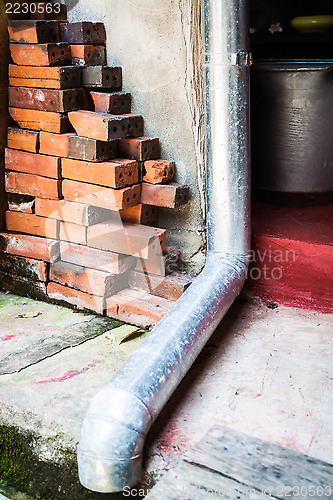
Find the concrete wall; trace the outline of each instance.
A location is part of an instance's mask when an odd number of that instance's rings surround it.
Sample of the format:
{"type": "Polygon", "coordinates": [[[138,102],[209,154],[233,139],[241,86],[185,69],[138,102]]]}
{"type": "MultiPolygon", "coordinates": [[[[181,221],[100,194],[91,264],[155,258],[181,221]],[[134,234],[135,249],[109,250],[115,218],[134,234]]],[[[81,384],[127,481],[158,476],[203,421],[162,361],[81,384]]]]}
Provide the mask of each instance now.
{"type": "Polygon", "coordinates": [[[182,249],[189,270],[199,272],[204,262],[205,246],[204,213],[203,155],[202,124],[203,120],[202,103],[202,74],[196,61],[201,61],[201,37],[200,33],[201,19],[200,0],[109,0],[66,0],[70,21],[87,20],[104,22],[107,30],[108,65],[121,65],[123,69],[123,88],[132,93],[133,103],[132,111],[144,115],[146,135],[160,137],[162,158],[176,161],[176,181],[189,184],[191,192],[191,201],[187,206],[174,210],[162,210],[161,226],[168,229],[168,245],[174,245],[182,249]]]}

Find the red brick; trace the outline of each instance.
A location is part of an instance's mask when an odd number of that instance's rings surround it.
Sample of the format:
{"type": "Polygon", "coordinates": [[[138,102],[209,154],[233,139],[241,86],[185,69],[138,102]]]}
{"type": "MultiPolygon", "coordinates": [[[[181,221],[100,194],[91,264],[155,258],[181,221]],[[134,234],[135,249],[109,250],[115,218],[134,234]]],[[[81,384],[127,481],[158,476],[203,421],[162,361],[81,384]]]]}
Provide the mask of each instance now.
{"type": "Polygon", "coordinates": [[[165,244],[166,231],[148,226],[139,225],[127,223],[115,223],[113,220],[98,224],[88,228],[87,233],[87,245],[96,248],[113,252],[136,256],[148,259],[148,258],[159,253],[165,244]]]}
{"type": "Polygon", "coordinates": [[[120,211],[120,216],[122,221],[127,222],[138,224],[148,225],[152,225],[157,222],[159,213],[158,208],[153,206],[145,205],[140,204],[120,211]]]}
{"type": "Polygon", "coordinates": [[[8,193],[7,196],[7,201],[9,210],[27,213],[34,213],[35,203],[35,198],[30,196],[13,194],[8,193]]]}
{"type": "Polygon", "coordinates": [[[101,250],[67,242],[61,241],[60,244],[60,256],[62,261],[74,264],[88,268],[95,269],[114,274],[121,274],[135,266],[136,258],[134,257],[101,250]]]}
{"type": "Polygon", "coordinates": [[[63,133],[73,130],[66,115],[61,113],[49,112],[44,111],[10,107],[9,112],[14,121],[18,123],[21,128],[29,128],[33,130],[41,130],[58,133],[63,133]]]}
{"type": "Polygon", "coordinates": [[[105,113],[117,114],[130,113],[131,109],[131,94],[124,92],[102,92],[92,91],[91,95],[93,99],[96,112],[105,113]]]}
{"type": "Polygon", "coordinates": [[[52,67],[43,66],[33,67],[34,66],[17,65],[9,64],[9,83],[11,86],[44,88],[55,89],[60,89],[77,88],[81,86],[82,75],[81,68],[68,66],[52,67]]]}
{"type": "Polygon", "coordinates": [[[72,60],[72,64],[79,66],[92,66],[99,65],[103,66],[106,65],[106,51],[104,45],[96,45],[98,46],[83,44],[85,45],[70,45],[71,49],[72,60]]]}
{"type": "Polygon", "coordinates": [[[138,161],[144,161],[150,159],[154,159],[159,157],[159,138],[143,137],[145,136],[133,138],[123,139],[119,140],[119,153],[121,157],[135,159],[138,161]]]}
{"type": "Polygon", "coordinates": [[[69,147],[70,138],[76,134],[74,133],[68,133],[62,134],[40,131],[40,153],[47,155],[51,155],[61,157],[67,157],[69,153],[69,147]]]}
{"type": "Polygon", "coordinates": [[[183,266],[182,261],[181,254],[180,250],[170,247],[166,247],[166,250],[154,256],[149,259],[142,259],[144,258],[137,259],[137,262],[135,270],[146,273],[151,274],[163,276],[168,275],[174,272],[181,270],[183,266]]]}
{"type": "Polygon", "coordinates": [[[51,265],[50,270],[50,280],[90,294],[108,297],[127,287],[127,273],[123,274],[112,274],[94,269],[87,268],[69,263],[59,261],[51,265]]]}
{"type": "Polygon", "coordinates": [[[143,181],[152,184],[163,184],[171,182],[174,175],[175,163],[174,161],[160,160],[149,160],[144,162],[144,170],[143,181]]]}
{"type": "Polygon", "coordinates": [[[63,158],[61,163],[62,167],[62,174],[63,178],[75,180],[112,188],[123,188],[123,187],[138,183],[138,163],[134,160],[120,160],[97,163],[87,162],[71,159],[63,158]]]}
{"type": "Polygon", "coordinates": [[[59,236],[59,222],[55,220],[48,218],[44,217],[40,217],[34,214],[24,213],[19,212],[7,211],[6,214],[6,226],[7,230],[15,232],[20,232],[48,238],[57,239],[59,236]]]}
{"type": "Polygon", "coordinates": [[[55,179],[60,179],[61,168],[60,165],[60,158],[33,153],[7,148],[5,151],[5,169],[11,170],[48,177],[55,179]]]}
{"type": "Polygon", "coordinates": [[[136,271],[130,271],[129,274],[129,281],[128,281],[130,288],[145,292],[174,301],[178,300],[180,297],[190,285],[195,277],[182,273],[174,273],[171,275],[165,277],[136,271]]]}
{"type": "Polygon", "coordinates": [[[86,226],[81,226],[83,225],[76,224],[69,222],[60,222],[60,240],[67,241],[73,243],[85,245],[87,238],[86,233],[87,235],[87,230],[86,226]]]}
{"type": "Polygon", "coordinates": [[[127,137],[132,137],[134,138],[143,136],[144,126],[144,121],[142,115],[135,114],[131,113],[125,113],[121,116],[123,116],[129,119],[129,123],[127,131],[127,137]]]}
{"type": "Polygon", "coordinates": [[[138,184],[120,189],[107,188],[85,183],[65,179],[62,184],[63,195],[66,200],[89,204],[98,207],[105,208],[111,210],[118,210],[126,208],[136,205],[140,201],[141,185],[138,184]]]}
{"type": "Polygon", "coordinates": [[[53,262],[57,260],[59,256],[59,242],[55,240],[30,235],[18,234],[0,233],[0,246],[2,251],[11,254],[41,260],[48,262],[53,262]]]}
{"type": "Polygon", "coordinates": [[[13,42],[33,44],[54,43],[59,41],[59,32],[58,23],[55,21],[48,22],[36,20],[12,20],[8,22],[8,27],[9,41],[13,42]]]}
{"type": "Polygon", "coordinates": [[[183,205],[187,203],[189,199],[189,186],[181,184],[173,183],[163,185],[159,184],[154,185],[144,182],[142,184],[142,189],[141,202],[148,205],[152,205],[162,207],[170,208],[174,208],[183,205]]]}
{"type": "Polygon", "coordinates": [[[83,108],[84,103],[83,96],[83,89],[67,89],[63,90],[55,89],[42,89],[13,86],[8,88],[8,98],[10,107],[19,108],[32,109],[36,110],[63,113],[83,108]]]}
{"type": "Polygon", "coordinates": [[[60,195],[61,181],[45,177],[29,174],[17,172],[5,172],[5,191],[11,193],[24,194],[32,196],[43,197],[53,199],[59,199],[60,195]]]}
{"type": "Polygon", "coordinates": [[[104,141],[108,141],[121,138],[122,137],[126,137],[129,123],[129,119],[120,115],[112,115],[104,113],[98,113],[90,111],[73,111],[68,114],[69,119],[74,128],[79,136],[87,137],[98,140],[104,141]]]}
{"type": "Polygon", "coordinates": [[[53,3],[47,2],[32,2],[36,4],[36,9],[34,12],[30,6],[31,15],[31,19],[46,20],[51,20],[66,21],[67,17],[67,8],[65,4],[58,2],[53,3]]]}
{"type": "Polygon", "coordinates": [[[9,148],[26,151],[34,153],[39,153],[39,131],[24,130],[20,128],[12,127],[8,127],[7,132],[7,144],[9,148]]]}
{"type": "Polygon", "coordinates": [[[87,66],[82,68],[82,86],[90,88],[101,88],[111,90],[121,90],[122,86],[122,67],[95,66],[87,66]]]}
{"type": "Polygon", "coordinates": [[[0,253],[0,267],[1,271],[7,272],[35,280],[44,282],[48,280],[48,264],[44,262],[39,260],[26,258],[4,253],[0,253]]]}
{"type": "Polygon", "coordinates": [[[143,327],[148,327],[153,326],[160,321],[165,314],[170,310],[174,302],[139,291],[128,289],[126,289],[107,299],[106,303],[107,315],[113,318],[143,327]]]}
{"type": "Polygon", "coordinates": [[[37,66],[62,66],[71,63],[71,56],[69,44],[62,43],[54,44],[55,43],[45,44],[28,44],[10,43],[9,45],[12,58],[14,63],[18,65],[37,66]]]}
{"type": "Polygon", "coordinates": [[[61,42],[66,42],[72,44],[92,44],[96,45],[105,44],[106,40],[106,33],[104,23],[98,22],[99,23],[85,22],[76,22],[72,23],[59,23],[59,36],[61,42]]]}
{"type": "Polygon", "coordinates": [[[75,306],[79,309],[88,310],[93,311],[102,315],[105,309],[104,302],[104,298],[99,296],[93,295],[55,283],[50,282],[47,287],[47,293],[50,299],[52,299],[58,302],[70,304],[75,306]]]}
{"type": "Polygon", "coordinates": [[[35,198],[35,213],[40,216],[55,219],[80,225],[89,226],[104,221],[110,217],[110,212],[107,210],[84,204],[62,200],[53,200],[41,198],[35,198]]]}
{"type": "Polygon", "coordinates": [[[44,282],[37,281],[34,279],[29,278],[1,271],[0,272],[0,288],[15,294],[20,295],[25,297],[29,297],[33,299],[47,301],[46,286],[44,282]]]}
{"type": "Polygon", "coordinates": [[[46,154],[57,156],[66,157],[86,161],[93,161],[93,162],[110,160],[116,158],[118,155],[118,146],[117,141],[112,141],[106,142],[84,137],[80,137],[73,133],[63,134],[56,134],[41,131],[40,134],[40,152],[46,154]]]}

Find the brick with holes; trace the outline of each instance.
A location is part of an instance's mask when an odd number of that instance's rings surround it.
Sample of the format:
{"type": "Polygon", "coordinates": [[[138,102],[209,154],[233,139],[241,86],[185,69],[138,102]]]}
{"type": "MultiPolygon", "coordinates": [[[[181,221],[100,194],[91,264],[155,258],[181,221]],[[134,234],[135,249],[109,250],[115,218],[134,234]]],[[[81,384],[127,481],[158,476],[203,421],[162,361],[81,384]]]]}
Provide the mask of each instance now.
{"type": "Polygon", "coordinates": [[[54,200],[42,198],[35,198],[35,214],[42,217],[46,217],[85,226],[89,226],[104,221],[110,217],[110,211],[85,204],[62,200],[54,200]]]}
{"type": "Polygon", "coordinates": [[[52,156],[43,155],[38,153],[34,153],[6,148],[5,151],[5,168],[9,170],[16,171],[48,177],[55,179],[61,179],[61,171],[60,158],[52,156]]]}
{"type": "Polygon", "coordinates": [[[73,130],[67,116],[62,113],[51,112],[36,110],[10,107],[9,112],[14,121],[16,121],[20,127],[39,131],[40,130],[57,133],[65,133],[73,130]]]}
{"type": "Polygon", "coordinates": [[[113,274],[106,272],[60,261],[58,261],[50,265],[50,281],[65,285],[90,294],[108,297],[127,287],[127,273],[119,274],[113,274]]]}
{"type": "Polygon", "coordinates": [[[64,43],[50,44],[28,44],[10,43],[10,50],[13,62],[18,65],[37,66],[63,66],[71,63],[71,54],[69,45],[64,43]]]}
{"type": "Polygon", "coordinates": [[[62,261],[86,267],[86,268],[95,269],[115,274],[122,274],[135,266],[136,262],[136,257],[111,252],[63,241],[60,241],[60,257],[62,261]]]}
{"type": "Polygon", "coordinates": [[[16,212],[12,211],[6,211],[6,226],[7,230],[14,232],[21,232],[38,236],[55,239],[59,238],[59,221],[45,217],[41,217],[34,214],[16,212]]]}
{"type": "Polygon", "coordinates": [[[105,301],[104,297],[90,294],[56,283],[50,282],[47,286],[47,293],[49,298],[58,303],[65,304],[69,304],[81,309],[92,311],[102,315],[105,309],[105,301]]]}
{"type": "Polygon", "coordinates": [[[8,25],[9,42],[36,44],[53,43],[59,42],[59,24],[55,21],[48,21],[48,22],[37,20],[9,20],[8,25]]]}
{"type": "Polygon", "coordinates": [[[60,66],[56,67],[42,66],[30,66],[9,64],[9,84],[12,86],[57,89],[62,89],[77,88],[81,86],[81,76],[82,78],[81,68],[70,66],[60,66]]]}
{"type": "Polygon", "coordinates": [[[62,185],[63,194],[64,198],[70,201],[74,201],[112,210],[118,210],[134,206],[140,201],[141,185],[137,184],[132,186],[119,189],[107,188],[91,184],[64,179],[62,185]]]}
{"type": "Polygon", "coordinates": [[[0,250],[6,253],[40,260],[48,262],[53,262],[59,259],[60,252],[59,241],[36,236],[21,234],[12,234],[2,232],[4,233],[0,233],[0,250]]]}
{"type": "Polygon", "coordinates": [[[144,170],[143,181],[152,184],[163,184],[171,182],[174,175],[175,165],[175,161],[159,160],[148,160],[144,162],[144,170]]]}
{"type": "Polygon", "coordinates": [[[20,128],[14,127],[8,127],[7,132],[7,144],[9,149],[10,148],[30,152],[35,153],[39,152],[39,131],[25,130],[20,128]]]}
{"type": "Polygon", "coordinates": [[[130,288],[137,290],[142,291],[173,301],[177,301],[193,281],[194,277],[184,273],[174,273],[167,276],[160,276],[152,274],[135,271],[129,271],[128,283],[130,288]]]}
{"type": "Polygon", "coordinates": [[[142,136],[141,137],[122,139],[119,142],[119,153],[121,157],[135,159],[138,161],[144,161],[150,159],[154,159],[159,157],[159,140],[160,139],[142,136]]]}
{"type": "Polygon", "coordinates": [[[144,327],[150,327],[156,325],[171,308],[174,304],[174,302],[169,300],[136,290],[125,289],[106,300],[106,306],[107,316],[139,326],[144,327]]]}
{"type": "Polygon", "coordinates": [[[157,254],[165,249],[166,231],[161,229],[148,226],[126,223],[120,223],[110,219],[109,221],[89,227],[87,231],[87,245],[96,248],[103,250],[130,255],[148,259],[152,256],[157,254]]]}
{"type": "Polygon", "coordinates": [[[106,33],[104,23],[99,22],[97,23],[87,22],[83,22],[65,23],[59,23],[59,37],[61,42],[66,42],[72,44],[90,44],[101,45],[105,44],[106,40],[106,33]]]}
{"type": "Polygon", "coordinates": [[[22,108],[54,112],[63,113],[75,110],[82,109],[83,105],[83,89],[67,89],[63,90],[31,88],[27,87],[16,87],[8,87],[8,96],[9,106],[16,108],[22,108]]]}
{"type": "Polygon", "coordinates": [[[60,240],[83,245],[87,244],[87,227],[80,224],[69,222],[64,222],[60,221],[60,229],[59,236],[60,240]]]}
{"type": "Polygon", "coordinates": [[[0,270],[25,277],[35,280],[44,282],[48,280],[48,264],[42,261],[13,255],[0,252],[0,270]]]}
{"type": "Polygon", "coordinates": [[[9,210],[14,211],[28,213],[34,213],[35,203],[35,198],[31,196],[7,193],[7,201],[9,210]]]}
{"type": "Polygon", "coordinates": [[[143,116],[141,115],[130,113],[126,113],[122,115],[130,120],[129,121],[128,129],[127,133],[127,137],[139,137],[143,136],[144,127],[144,123],[143,116]]]}
{"type": "Polygon", "coordinates": [[[33,196],[43,197],[53,199],[60,199],[61,195],[61,181],[56,179],[44,177],[36,175],[10,171],[5,173],[5,188],[6,192],[33,196]]]}
{"type": "Polygon", "coordinates": [[[163,276],[168,275],[174,272],[181,270],[183,266],[181,254],[181,251],[172,247],[166,247],[165,251],[161,252],[155,256],[154,256],[149,259],[138,258],[135,269],[138,271],[150,274],[158,275],[163,276]]]}
{"type": "Polygon", "coordinates": [[[131,113],[131,94],[124,92],[103,92],[91,91],[91,95],[93,99],[96,112],[116,114],[131,113]]]}
{"type": "Polygon", "coordinates": [[[90,88],[100,88],[117,91],[122,89],[122,67],[96,66],[87,66],[82,68],[82,86],[90,88]]]}
{"type": "Polygon", "coordinates": [[[72,62],[73,65],[82,66],[106,66],[106,48],[102,45],[86,45],[88,44],[80,45],[74,45],[70,45],[71,50],[72,62]]]}
{"type": "Polygon", "coordinates": [[[121,160],[121,159],[105,162],[96,163],[70,159],[66,158],[62,158],[61,162],[62,166],[62,177],[65,178],[112,188],[121,188],[138,183],[138,163],[134,160],[121,160]]]}
{"type": "Polygon", "coordinates": [[[190,186],[176,183],[162,184],[156,184],[154,185],[144,182],[142,184],[142,191],[141,202],[148,205],[152,205],[162,207],[170,208],[174,208],[178,207],[187,203],[189,199],[189,187],[190,186]]]}
{"type": "Polygon", "coordinates": [[[152,225],[156,224],[159,214],[158,208],[148,205],[139,204],[133,207],[128,208],[120,211],[120,216],[122,221],[127,222],[136,223],[134,224],[152,225]]]}
{"type": "Polygon", "coordinates": [[[41,131],[40,134],[40,152],[45,154],[93,162],[98,162],[115,159],[118,155],[118,144],[116,140],[107,142],[95,140],[90,138],[77,136],[75,133],[58,134],[41,131]]]}
{"type": "MultiPolygon", "coordinates": [[[[104,113],[98,113],[90,111],[75,111],[68,113],[69,119],[75,130],[79,136],[92,138],[93,139],[104,141],[108,141],[126,137],[129,124],[129,119],[121,115],[112,115],[104,113]]],[[[125,156],[123,157],[127,158],[129,157],[125,156]]]]}

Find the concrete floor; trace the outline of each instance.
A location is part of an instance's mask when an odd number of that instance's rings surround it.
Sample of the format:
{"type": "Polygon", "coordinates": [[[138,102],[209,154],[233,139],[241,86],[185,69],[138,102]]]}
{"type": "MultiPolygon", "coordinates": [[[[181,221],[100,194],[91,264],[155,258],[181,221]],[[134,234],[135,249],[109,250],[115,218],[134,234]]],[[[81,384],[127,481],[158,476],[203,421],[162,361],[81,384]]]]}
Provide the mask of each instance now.
{"type": "MultiPolygon", "coordinates": [[[[271,309],[258,301],[237,300],[155,423],[147,439],[145,454],[146,479],[151,485],[178,461],[181,455],[205,434],[214,421],[256,437],[282,445],[333,464],[333,315],[282,307],[271,309]]],[[[66,346],[49,356],[44,356],[9,374],[0,375],[0,425],[13,425],[35,434],[35,451],[45,461],[54,461],[60,466],[64,464],[69,452],[74,454],[82,419],[92,396],[109,378],[141,341],[141,336],[120,344],[123,335],[136,329],[126,326],[113,330],[107,326],[93,339],[82,338],[82,328],[77,326],[94,318],[54,306],[6,295],[0,297],[11,304],[11,317],[4,320],[6,308],[0,308],[1,343],[6,345],[6,355],[8,360],[8,345],[12,345],[12,355],[20,357],[23,350],[17,347],[25,335],[10,336],[9,331],[20,333],[33,330],[30,324],[34,323],[45,333],[45,323],[50,329],[50,316],[55,314],[53,307],[65,314],[73,332],[79,332],[79,341],[66,346]],[[16,317],[33,311],[42,312],[38,317],[16,317]]],[[[66,337],[68,329],[64,323],[57,333],[57,344],[60,337],[66,337]]]]}
{"type": "Polygon", "coordinates": [[[147,469],[155,472],[170,468],[195,442],[202,438],[214,421],[258,438],[263,439],[328,462],[333,463],[333,315],[282,307],[271,309],[262,304],[237,300],[212,337],[180,386],[160,415],[150,434],[146,450],[147,469]]]}

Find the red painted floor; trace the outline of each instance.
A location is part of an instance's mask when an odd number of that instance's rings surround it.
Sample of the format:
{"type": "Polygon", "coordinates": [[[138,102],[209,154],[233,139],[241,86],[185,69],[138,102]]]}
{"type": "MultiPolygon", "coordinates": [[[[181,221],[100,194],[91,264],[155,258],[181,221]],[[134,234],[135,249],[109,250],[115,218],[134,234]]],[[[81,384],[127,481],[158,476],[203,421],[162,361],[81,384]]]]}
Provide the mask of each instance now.
{"type": "Polygon", "coordinates": [[[298,208],[275,207],[256,203],[253,205],[252,222],[252,242],[251,263],[246,288],[252,293],[260,296],[268,301],[275,302],[279,304],[324,312],[333,312],[333,206],[298,208]]]}

